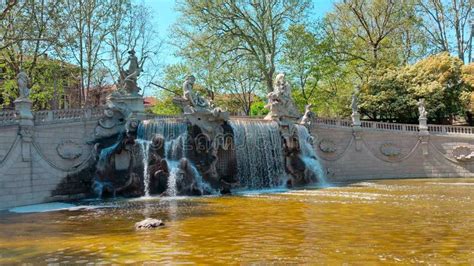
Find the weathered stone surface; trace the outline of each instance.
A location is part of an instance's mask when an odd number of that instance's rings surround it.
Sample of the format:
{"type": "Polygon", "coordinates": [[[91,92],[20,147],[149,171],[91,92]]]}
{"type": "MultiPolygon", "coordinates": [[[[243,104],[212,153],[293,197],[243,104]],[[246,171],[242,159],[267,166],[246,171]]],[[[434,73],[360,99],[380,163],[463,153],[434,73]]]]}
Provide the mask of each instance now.
{"type": "Polygon", "coordinates": [[[138,230],[154,229],[165,225],[163,221],[158,219],[148,218],[147,218],[142,221],[136,223],[135,225],[135,229],[138,230]]]}
{"type": "Polygon", "coordinates": [[[78,158],[82,155],[83,151],[83,146],[71,140],[66,140],[57,146],[57,151],[60,157],[64,159],[71,160],[78,158]]]}

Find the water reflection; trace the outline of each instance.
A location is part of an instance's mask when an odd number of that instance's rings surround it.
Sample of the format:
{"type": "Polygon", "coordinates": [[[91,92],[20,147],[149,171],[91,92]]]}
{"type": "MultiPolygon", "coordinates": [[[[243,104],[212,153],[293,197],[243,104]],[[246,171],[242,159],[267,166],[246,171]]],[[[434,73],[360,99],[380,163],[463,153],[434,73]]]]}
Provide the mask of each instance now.
{"type": "Polygon", "coordinates": [[[274,191],[268,194],[243,193],[235,196],[195,198],[175,198],[163,200],[156,198],[128,200],[122,199],[99,203],[110,208],[26,214],[1,213],[0,218],[0,264],[26,262],[35,264],[58,263],[139,263],[143,262],[176,263],[184,262],[233,264],[266,262],[285,263],[333,263],[348,262],[371,263],[474,263],[474,179],[425,179],[421,180],[398,180],[362,182],[344,186],[320,189],[285,191],[274,191]],[[134,231],[133,224],[147,217],[164,219],[166,227],[151,231],[134,231]]]}

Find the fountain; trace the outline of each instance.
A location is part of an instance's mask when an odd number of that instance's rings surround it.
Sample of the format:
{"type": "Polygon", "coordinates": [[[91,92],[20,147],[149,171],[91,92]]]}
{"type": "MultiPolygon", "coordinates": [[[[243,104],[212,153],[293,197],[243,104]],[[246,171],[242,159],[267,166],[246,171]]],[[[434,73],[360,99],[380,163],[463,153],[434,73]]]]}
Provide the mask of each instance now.
{"type": "Polygon", "coordinates": [[[281,139],[278,124],[274,122],[260,121],[253,121],[238,120],[230,122],[234,132],[235,150],[237,161],[237,174],[240,186],[249,189],[257,189],[281,186],[285,175],[283,152],[281,139]]]}
{"type": "MultiPolygon", "coordinates": [[[[138,121],[133,112],[124,113],[123,117],[128,117],[124,133],[119,133],[116,142],[100,151],[97,174],[103,178],[98,178],[95,186],[98,194],[103,196],[105,192],[112,190],[111,194],[134,196],[139,195],[147,197],[154,195],[170,196],[187,195],[201,195],[217,193],[229,193],[234,189],[262,189],[286,186],[291,187],[307,185],[314,183],[325,184],[324,173],[312,145],[312,139],[308,130],[311,126],[312,113],[308,105],[303,118],[297,111],[290,95],[290,88],[283,74],[278,74],[275,83],[275,90],[268,95],[270,113],[264,120],[230,119],[227,113],[197,93],[193,88],[195,78],[189,75],[183,85],[183,97],[175,97],[173,101],[183,109],[184,118],[165,117],[138,121]]],[[[112,111],[120,109],[111,105],[112,111]]]]}

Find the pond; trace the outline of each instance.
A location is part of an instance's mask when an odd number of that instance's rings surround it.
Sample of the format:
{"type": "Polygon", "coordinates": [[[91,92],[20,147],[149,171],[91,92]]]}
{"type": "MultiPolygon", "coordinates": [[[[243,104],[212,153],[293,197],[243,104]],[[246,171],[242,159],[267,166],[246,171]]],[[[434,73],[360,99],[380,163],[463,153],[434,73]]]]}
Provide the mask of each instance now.
{"type": "Polygon", "coordinates": [[[247,192],[232,196],[164,199],[159,198],[126,200],[118,199],[102,202],[93,201],[77,203],[100,207],[46,212],[26,213],[0,212],[0,264],[24,262],[36,264],[59,263],[149,263],[154,264],[170,263],[227,264],[270,263],[338,263],[342,262],[387,263],[458,263],[474,264],[474,179],[453,178],[449,179],[426,179],[367,181],[326,188],[285,191],[247,192]],[[162,219],[166,225],[154,230],[136,231],[133,224],[147,217],[162,219]]]}

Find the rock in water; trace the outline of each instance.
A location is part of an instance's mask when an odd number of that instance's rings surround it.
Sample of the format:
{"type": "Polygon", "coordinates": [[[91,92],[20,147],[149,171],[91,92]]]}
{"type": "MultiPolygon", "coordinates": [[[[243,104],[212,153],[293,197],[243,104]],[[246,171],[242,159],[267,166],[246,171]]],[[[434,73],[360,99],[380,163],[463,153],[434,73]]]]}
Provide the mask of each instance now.
{"type": "Polygon", "coordinates": [[[151,229],[159,227],[165,225],[162,220],[150,218],[146,218],[146,219],[140,222],[137,222],[135,225],[135,229],[139,230],[144,229],[151,229]]]}

